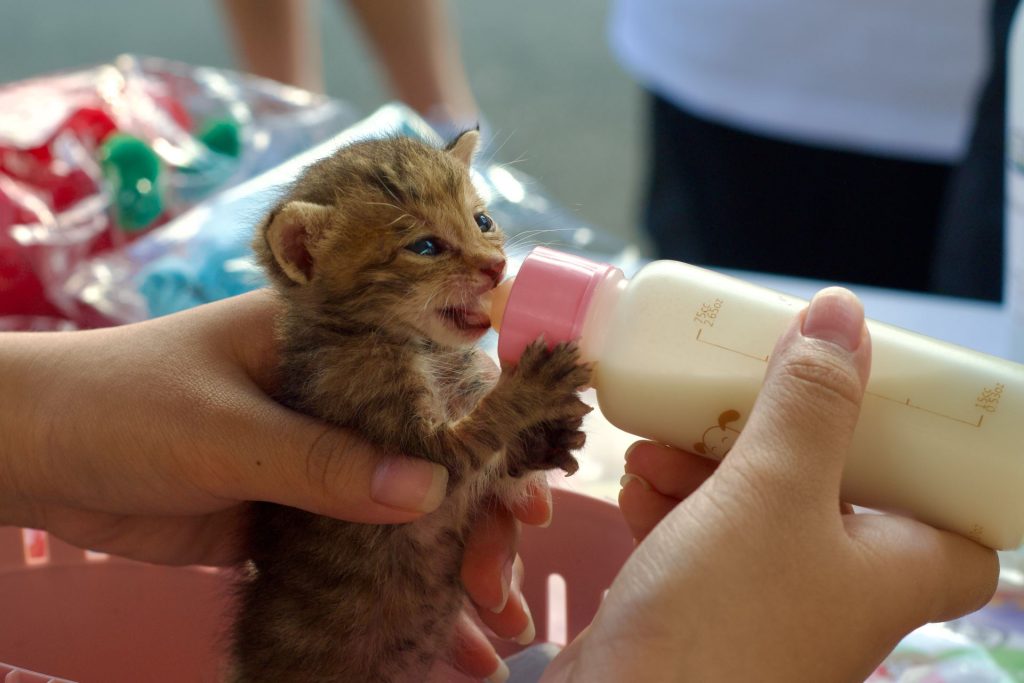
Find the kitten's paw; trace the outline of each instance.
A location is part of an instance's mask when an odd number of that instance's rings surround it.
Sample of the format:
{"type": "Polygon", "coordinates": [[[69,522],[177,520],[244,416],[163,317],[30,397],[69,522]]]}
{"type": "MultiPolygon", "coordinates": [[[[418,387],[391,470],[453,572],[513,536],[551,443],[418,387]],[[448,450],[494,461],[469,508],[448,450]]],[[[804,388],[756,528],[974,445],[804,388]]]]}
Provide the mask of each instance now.
{"type": "Polygon", "coordinates": [[[578,346],[573,342],[562,342],[549,351],[542,338],[528,345],[513,372],[527,382],[539,385],[553,391],[560,391],[574,394],[582,387],[589,383],[592,371],[591,366],[580,361],[578,346]]]}
{"type": "Polygon", "coordinates": [[[592,369],[589,364],[580,363],[578,347],[574,344],[559,344],[549,352],[542,340],[528,346],[509,380],[515,384],[515,394],[521,407],[518,415],[523,426],[520,436],[521,449],[509,463],[509,473],[516,477],[527,471],[544,470],[560,468],[570,475],[578,469],[578,464],[571,453],[585,445],[585,435],[580,429],[583,419],[593,409],[579,398],[579,389],[590,382],[592,369]]]}
{"type": "MultiPolygon", "coordinates": [[[[540,438],[535,440],[539,447],[531,453],[524,453],[524,468],[530,470],[562,469],[569,476],[578,469],[578,463],[573,455],[573,451],[578,451],[585,445],[586,435],[581,429],[582,416],[552,421],[542,426],[540,430],[540,438]]],[[[589,413],[592,409],[577,398],[576,412],[589,413]]]]}
{"type": "Polygon", "coordinates": [[[590,410],[578,400],[578,390],[590,381],[591,367],[579,361],[579,353],[575,344],[560,344],[550,351],[541,339],[526,348],[517,365],[503,368],[496,392],[493,407],[503,412],[517,432],[534,430],[547,423],[560,422],[582,418],[590,410]]]}

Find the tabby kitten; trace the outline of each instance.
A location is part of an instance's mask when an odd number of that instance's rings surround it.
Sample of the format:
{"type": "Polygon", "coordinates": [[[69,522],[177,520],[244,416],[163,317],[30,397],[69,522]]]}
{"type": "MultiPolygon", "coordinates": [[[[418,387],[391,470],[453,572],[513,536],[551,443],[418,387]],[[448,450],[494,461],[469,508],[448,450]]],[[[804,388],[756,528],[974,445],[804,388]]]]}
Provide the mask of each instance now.
{"type": "MultiPolygon", "coordinates": [[[[466,534],[485,504],[514,502],[537,471],[558,467],[571,474],[578,466],[571,452],[584,444],[581,419],[590,409],[578,399],[578,389],[589,381],[589,367],[579,364],[575,347],[562,345],[549,352],[541,342],[530,347],[516,366],[498,370],[474,344],[490,326],[484,298],[501,279],[505,266],[502,234],[474,190],[467,171],[479,137],[470,130],[443,151],[404,137],[355,143],[310,166],[257,230],[253,247],[286,307],[280,323],[282,385],[278,399],[292,408],[361,433],[384,451],[418,457],[443,465],[449,472],[447,496],[438,510],[406,525],[370,525],[344,522],[269,503],[254,504],[248,543],[253,568],[243,585],[235,632],[231,678],[238,683],[422,681],[435,660],[449,653],[454,623],[465,598],[459,575],[466,534]]],[[[313,467],[328,468],[328,462],[310,462],[313,467]]]]}

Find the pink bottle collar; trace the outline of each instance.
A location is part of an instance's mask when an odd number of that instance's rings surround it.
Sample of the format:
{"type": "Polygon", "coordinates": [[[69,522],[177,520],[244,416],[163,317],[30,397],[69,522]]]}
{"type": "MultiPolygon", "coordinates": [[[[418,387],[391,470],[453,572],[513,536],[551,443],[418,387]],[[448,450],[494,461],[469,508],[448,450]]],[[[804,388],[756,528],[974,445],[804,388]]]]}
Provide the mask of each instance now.
{"type": "Polygon", "coordinates": [[[528,345],[542,336],[550,348],[561,342],[579,340],[589,306],[600,283],[617,269],[613,266],[593,261],[543,247],[537,247],[527,257],[514,280],[503,315],[499,336],[498,357],[505,362],[516,362],[528,345]]]}

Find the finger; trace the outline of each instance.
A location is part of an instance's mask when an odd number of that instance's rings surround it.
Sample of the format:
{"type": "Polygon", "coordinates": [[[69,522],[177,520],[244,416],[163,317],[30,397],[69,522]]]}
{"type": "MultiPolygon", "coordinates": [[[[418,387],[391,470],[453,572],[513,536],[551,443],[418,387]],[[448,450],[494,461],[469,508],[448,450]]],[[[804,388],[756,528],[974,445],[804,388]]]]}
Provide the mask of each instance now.
{"type": "Polygon", "coordinates": [[[514,641],[523,646],[528,645],[534,641],[536,632],[531,612],[521,593],[521,587],[524,574],[523,562],[517,554],[513,565],[513,569],[510,595],[503,609],[497,613],[485,608],[478,609],[478,615],[481,621],[499,637],[514,641]]]}
{"type": "Polygon", "coordinates": [[[442,466],[417,458],[383,454],[352,432],[332,427],[284,408],[260,393],[251,402],[223,420],[222,443],[213,445],[223,451],[216,456],[202,459],[222,469],[213,476],[223,493],[237,500],[263,500],[300,508],[314,513],[361,523],[397,523],[409,521],[437,508],[445,496],[448,473],[442,466]]]}
{"type": "Polygon", "coordinates": [[[526,495],[512,506],[512,512],[516,519],[525,524],[536,526],[546,527],[550,525],[553,511],[551,492],[546,477],[542,476],[531,480],[527,487],[526,495]]]}
{"type": "Polygon", "coordinates": [[[667,446],[651,442],[642,441],[633,444],[627,452],[625,470],[629,474],[635,474],[647,482],[660,494],[679,500],[684,499],[696,490],[717,468],[719,462],[667,446]]]}
{"type": "Polygon", "coordinates": [[[499,612],[504,609],[509,596],[516,548],[519,534],[519,525],[507,508],[492,505],[490,510],[473,526],[467,539],[461,569],[461,579],[468,595],[475,604],[493,612],[499,612]]]}
{"type": "Polygon", "coordinates": [[[195,479],[204,483],[212,482],[213,493],[235,500],[264,500],[297,507],[319,514],[365,523],[403,523],[437,508],[444,496],[448,473],[441,466],[418,459],[386,457],[350,432],[333,428],[285,408],[268,396],[276,385],[277,352],[272,323],[281,306],[272,291],[262,290],[201,307],[190,313],[199,324],[232,332],[220,335],[226,356],[233,359],[228,371],[238,373],[229,383],[242,389],[235,402],[217,401],[203,417],[217,424],[220,443],[204,445],[214,452],[191,462],[208,462],[212,470],[195,479]]]}
{"type": "Polygon", "coordinates": [[[455,628],[453,659],[456,668],[474,678],[501,683],[507,680],[509,676],[508,668],[498,656],[494,648],[477,625],[471,620],[465,612],[461,612],[455,628]]]}
{"type": "Polygon", "coordinates": [[[951,620],[978,609],[988,602],[997,586],[999,568],[997,556],[994,551],[955,533],[937,530],[914,520],[890,515],[867,514],[845,516],[843,522],[848,534],[860,550],[864,561],[871,565],[872,589],[886,613],[907,615],[909,622],[897,625],[907,631],[925,623],[951,620]]]}
{"type": "Polygon", "coordinates": [[[835,509],[843,466],[857,420],[870,365],[870,342],[861,304],[849,291],[839,288],[829,288],[817,293],[806,311],[797,317],[775,347],[762,388],[746,425],[719,471],[741,474],[763,493],[786,490],[788,500],[814,500],[835,509]]]}
{"type": "Polygon", "coordinates": [[[648,482],[637,475],[625,474],[620,482],[622,486],[618,498],[620,509],[635,539],[639,543],[652,531],[662,519],[677,506],[680,500],[659,494],[648,482]]]}

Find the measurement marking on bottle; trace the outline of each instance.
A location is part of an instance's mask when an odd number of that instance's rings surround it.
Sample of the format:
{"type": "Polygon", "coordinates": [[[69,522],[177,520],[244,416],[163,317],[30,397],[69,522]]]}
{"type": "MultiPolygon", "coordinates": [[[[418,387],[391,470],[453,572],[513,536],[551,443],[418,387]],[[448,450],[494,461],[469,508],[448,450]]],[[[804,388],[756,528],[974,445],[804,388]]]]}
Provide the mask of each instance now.
{"type": "MultiPolygon", "coordinates": [[[[981,428],[985,415],[980,415],[976,421],[965,420],[913,404],[909,397],[903,400],[893,398],[866,390],[865,394],[889,401],[945,419],[976,428],[981,428]]],[[[708,345],[755,360],[767,363],[771,355],[757,356],[732,348],[711,342],[702,338],[703,328],[698,328],[695,341],[708,345]]]]}
{"type": "Polygon", "coordinates": [[[865,391],[866,394],[888,401],[900,404],[910,408],[918,410],[946,419],[977,428],[981,428],[984,417],[983,415],[978,417],[977,421],[970,421],[948,415],[935,411],[913,404],[909,398],[902,400],[896,399],[869,391],[865,391]]]}
{"type": "Polygon", "coordinates": [[[744,356],[749,358],[767,363],[769,359],[768,355],[761,357],[757,356],[735,349],[724,346],[702,339],[701,335],[703,328],[697,330],[696,341],[744,356]]]}

